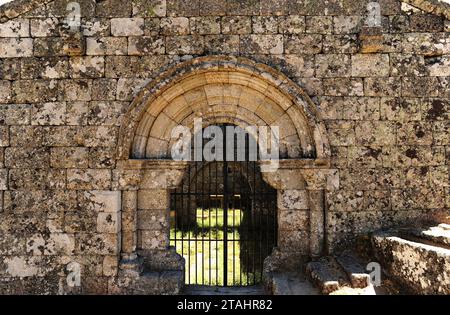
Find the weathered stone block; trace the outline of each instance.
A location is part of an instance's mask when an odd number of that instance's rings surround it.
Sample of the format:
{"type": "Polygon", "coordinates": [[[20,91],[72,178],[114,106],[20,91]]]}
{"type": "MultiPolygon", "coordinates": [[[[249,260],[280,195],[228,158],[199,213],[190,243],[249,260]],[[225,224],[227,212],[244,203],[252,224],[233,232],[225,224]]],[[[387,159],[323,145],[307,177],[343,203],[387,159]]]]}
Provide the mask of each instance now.
{"type": "Polygon", "coordinates": [[[231,54],[238,50],[240,44],[238,35],[205,35],[205,53],[210,54],[231,54]]]}
{"type": "Polygon", "coordinates": [[[439,56],[432,58],[427,58],[425,63],[426,69],[428,69],[424,72],[427,73],[431,76],[443,77],[447,77],[450,76],[450,57],[447,55],[443,56],[439,56]]]}
{"type": "Polygon", "coordinates": [[[45,18],[31,19],[30,25],[31,33],[31,37],[51,37],[51,36],[55,37],[61,35],[62,28],[58,18],[53,17],[51,18],[45,18]]]}
{"type": "Polygon", "coordinates": [[[118,127],[112,126],[88,126],[83,131],[83,141],[85,146],[90,147],[113,147],[117,144],[118,131],[118,127]]]}
{"type": "Polygon", "coordinates": [[[31,212],[34,213],[46,213],[51,214],[74,211],[77,209],[77,199],[76,192],[64,190],[55,190],[51,191],[47,190],[35,190],[31,191],[21,190],[5,191],[4,198],[4,208],[5,212],[12,212],[16,214],[31,212]]]}
{"type": "Polygon", "coordinates": [[[227,10],[229,15],[259,15],[260,13],[260,1],[258,0],[251,0],[231,1],[227,0],[227,10]]]}
{"type": "Polygon", "coordinates": [[[391,77],[387,78],[378,78],[364,78],[364,91],[366,96],[400,96],[402,92],[402,82],[400,78],[391,77]]]}
{"type": "Polygon", "coordinates": [[[0,38],[0,58],[10,58],[27,57],[31,57],[33,54],[33,40],[30,38],[0,38]]]}
{"type": "Polygon", "coordinates": [[[56,168],[88,168],[88,155],[89,151],[88,148],[78,147],[55,147],[51,148],[50,155],[50,161],[51,167],[56,168]]]}
{"type": "Polygon", "coordinates": [[[145,79],[141,79],[131,78],[129,79],[125,78],[123,79],[119,79],[117,83],[116,98],[117,100],[124,101],[132,101],[132,100],[142,89],[144,87],[148,84],[149,80],[145,79]]]}
{"type": "Polygon", "coordinates": [[[38,148],[40,147],[10,147],[5,150],[5,165],[9,168],[31,168],[35,167],[42,168],[49,168],[49,149],[44,147],[38,148]]]}
{"type": "Polygon", "coordinates": [[[62,233],[51,233],[48,237],[41,234],[36,234],[31,237],[27,239],[26,248],[26,252],[34,256],[46,255],[73,255],[75,248],[75,239],[74,235],[62,233]]]}
{"type": "Polygon", "coordinates": [[[115,79],[97,79],[92,82],[92,100],[97,101],[108,101],[115,100],[116,96],[116,92],[117,80],[115,79]]]}
{"type": "MultiPolygon", "coordinates": [[[[8,126],[1,126],[0,129],[0,147],[4,147],[9,146],[9,130],[8,126]]],[[[3,159],[0,164],[1,166],[3,163],[3,159]]]]}
{"type": "Polygon", "coordinates": [[[117,213],[112,213],[108,212],[104,213],[102,212],[97,215],[97,232],[102,233],[118,233],[120,230],[120,215],[116,212],[117,213]]]}
{"type": "Polygon", "coordinates": [[[66,176],[64,170],[48,169],[25,169],[20,168],[16,169],[12,169],[8,172],[9,178],[9,188],[13,190],[34,190],[57,189],[65,189],[66,183],[66,176]]]}
{"type": "Polygon", "coordinates": [[[324,55],[320,54],[316,56],[316,75],[319,77],[346,77],[350,76],[351,70],[351,60],[349,56],[344,54],[330,54],[324,55]]]}
{"type": "Polygon", "coordinates": [[[361,54],[357,55],[352,55],[352,76],[357,77],[384,77],[389,76],[390,67],[389,62],[389,55],[385,54],[361,54]]]}
{"type": "Polygon", "coordinates": [[[357,144],[364,145],[391,145],[396,143],[396,126],[393,122],[377,121],[363,121],[356,124],[355,132],[356,136],[357,144]]]}
{"type": "Polygon", "coordinates": [[[105,256],[103,260],[103,275],[109,277],[115,276],[117,274],[118,268],[118,260],[117,256],[105,256]]]}
{"type": "Polygon", "coordinates": [[[133,0],[133,8],[132,10],[133,16],[144,17],[162,17],[166,16],[167,6],[166,0],[133,0]]]}
{"type": "Polygon", "coordinates": [[[425,64],[424,57],[420,55],[404,54],[390,54],[391,70],[391,76],[427,76],[428,72],[425,64]]]}
{"type": "Polygon", "coordinates": [[[325,78],[323,81],[324,94],[328,96],[364,96],[364,87],[363,80],[359,78],[325,78]]]}
{"type": "Polygon", "coordinates": [[[119,253],[120,241],[117,234],[109,234],[101,233],[103,234],[87,233],[78,233],[76,241],[76,246],[75,253],[82,255],[115,255],[119,253]]]}
{"type": "Polygon", "coordinates": [[[31,125],[61,125],[65,124],[66,109],[66,105],[63,101],[62,103],[55,102],[53,103],[47,103],[33,104],[31,111],[31,125]]]}
{"type": "Polygon", "coordinates": [[[30,35],[29,19],[18,19],[10,20],[4,23],[0,23],[0,38],[5,37],[29,37],[30,35]]]}
{"type": "Polygon", "coordinates": [[[114,163],[116,162],[115,157],[116,151],[114,147],[91,147],[89,150],[89,168],[114,168],[116,164],[114,163]]]}
{"type": "Polygon", "coordinates": [[[422,100],[413,98],[382,98],[380,107],[381,117],[382,120],[403,121],[416,121],[421,120],[422,104],[422,100]]]}
{"type": "Polygon", "coordinates": [[[142,230],[138,232],[138,246],[143,249],[165,249],[168,247],[169,243],[168,235],[162,231],[158,230],[142,230]]]}
{"type": "Polygon", "coordinates": [[[144,18],[114,18],[110,20],[111,24],[111,32],[112,36],[137,36],[144,35],[144,18]]]}
{"type": "Polygon", "coordinates": [[[78,191],[78,200],[80,207],[88,211],[92,211],[96,213],[118,213],[121,209],[121,191],[92,190],[90,191],[78,191]]]}
{"type": "Polygon", "coordinates": [[[68,102],[70,103],[66,103],[66,124],[70,126],[71,125],[79,126],[80,125],[87,125],[88,103],[86,102],[68,102]]]}
{"type": "Polygon", "coordinates": [[[106,0],[96,4],[95,10],[97,17],[110,17],[114,18],[121,17],[127,17],[131,16],[132,10],[132,1],[110,0],[106,0]]]}
{"type": "Polygon", "coordinates": [[[18,103],[27,103],[52,102],[57,100],[58,92],[58,82],[55,80],[20,80],[13,82],[12,88],[14,92],[14,101],[18,103]]]}
{"type": "Polygon", "coordinates": [[[199,13],[200,0],[166,0],[167,14],[167,16],[185,16],[183,17],[197,16],[199,13]]]}
{"type": "Polygon", "coordinates": [[[33,55],[37,57],[54,56],[66,56],[67,54],[65,50],[65,42],[59,37],[45,37],[41,38],[37,38],[33,39],[34,45],[33,55]]]}
{"type": "Polygon", "coordinates": [[[16,59],[1,59],[0,62],[0,80],[15,80],[20,78],[20,61],[16,59]]]}
{"type": "Polygon", "coordinates": [[[140,230],[155,230],[166,231],[169,227],[169,215],[168,217],[169,212],[166,208],[161,210],[139,210],[137,213],[137,220],[138,224],[137,228],[140,230]]]}
{"type": "Polygon", "coordinates": [[[309,252],[309,243],[308,232],[305,230],[279,230],[278,245],[279,249],[287,250],[293,252],[301,252],[307,255],[309,252]]]}
{"type": "Polygon", "coordinates": [[[277,17],[269,16],[255,16],[253,17],[252,18],[252,29],[254,34],[277,34],[278,32],[279,19],[277,17]]]}
{"type": "Polygon", "coordinates": [[[67,172],[67,179],[68,189],[77,189],[94,190],[109,189],[111,186],[111,171],[104,169],[68,169],[67,172]]]}
{"type": "Polygon", "coordinates": [[[189,19],[190,29],[191,27],[191,32],[194,34],[207,35],[216,34],[220,34],[221,30],[221,18],[219,17],[194,17],[189,19]]]}
{"type": "Polygon", "coordinates": [[[411,97],[419,97],[425,95],[439,97],[440,95],[440,83],[436,77],[402,77],[402,96],[411,97]]]}
{"type": "Polygon", "coordinates": [[[344,35],[325,35],[323,39],[323,53],[341,53],[354,54],[358,52],[360,48],[358,37],[356,34],[348,34],[344,35]]]}
{"type": "Polygon", "coordinates": [[[307,211],[291,210],[280,210],[278,216],[278,224],[283,227],[287,229],[294,230],[303,230],[305,231],[309,229],[309,215],[307,211]]]}
{"type": "Polygon", "coordinates": [[[123,37],[97,37],[99,38],[92,37],[88,37],[86,40],[86,55],[127,55],[127,49],[128,45],[127,38],[123,37]]]}
{"type": "Polygon", "coordinates": [[[280,35],[250,35],[248,36],[240,36],[240,43],[242,50],[243,48],[243,53],[254,54],[283,54],[283,37],[280,35]]]}
{"type": "Polygon", "coordinates": [[[450,122],[448,121],[438,121],[440,122],[435,122],[433,125],[433,135],[434,143],[437,145],[449,145],[450,143],[450,122]]]}
{"type": "MultiPolygon", "coordinates": [[[[162,37],[147,37],[129,37],[128,55],[157,55],[165,53],[165,43],[162,37]]],[[[178,49],[194,49],[194,47],[189,48],[183,45],[189,45],[189,37],[183,37],[181,36],[177,38],[181,40],[178,44],[179,45],[178,49]]],[[[170,54],[169,50],[174,48],[173,46],[169,46],[169,43],[174,45],[176,41],[175,37],[173,41],[168,41],[167,45],[167,49],[170,54]]]]}
{"type": "Polygon", "coordinates": [[[200,12],[199,12],[201,16],[223,16],[227,14],[227,5],[226,1],[218,0],[210,0],[208,1],[203,1],[200,6],[200,12]]]}
{"type": "Polygon", "coordinates": [[[431,145],[433,142],[432,126],[430,124],[422,122],[413,122],[407,123],[399,124],[397,131],[397,136],[398,142],[406,145],[431,145]]]}
{"type": "Polygon", "coordinates": [[[333,18],[330,16],[307,16],[306,19],[306,33],[321,34],[329,34],[333,33],[333,18]]]}
{"type": "Polygon", "coordinates": [[[238,35],[249,34],[252,32],[251,17],[243,16],[228,16],[222,18],[221,24],[222,34],[238,35]]]}
{"type": "MultiPolygon", "coordinates": [[[[0,106],[0,118],[4,123],[6,125],[26,125],[30,124],[31,105],[27,104],[13,104],[9,105],[4,105],[0,106]]],[[[14,128],[16,127],[11,127],[14,128]]],[[[18,130],[13,130],[16,131],[18,130]]]]}
{"type": "Polygon", "coordinates": [[[322,50],[322,36],[317,34],[311,34],[305,35],[289,35],[284,37],[284,46],[286,54],[319,54],[322,50]]]}
{"type": "Polygon", "coordinates": [[[334,32],[336,34],[344,34],[357,33],[361,31],[363,24],[363,17],[361,16],[337,16],[333,18],[334,32]]]}
{"type": "Polygon", "coordinates": [[[349,167],[374,168],[378,167],[382,167],[382,147],[371,147],[353,146],[349,146],[348,149],[348,163],[349,167]]]}
{"type": "Polygon", "coordinates": [[[308,209],[308,196],[306,190],[284,190],[278,192],[278,208],[288,210],[304,210],[308,209]]]}
{"type": "Polygon", "coordinates": [[[300,34],[305,32],[306,26],[306,21],[304,16],[292,15],[288,15],[283,17],[279,17],[279,32],[283,34],[300,34]]]}
{"type": "MultiPolygon", "coordinates": [[[[190,21],[188,18],[184,17],[169,17],[165,18],[161,18],[160,23],[161,34],[164,35],[188,35],[190,32],[190,21]]],[[[193,26],[194,25],[195,25],[196,20],[194,19],[195,20],[191,20],[193,26]]]]}
{"type": "Polygon", "coordinates": [[[167,209],[168,209],[169,205],[169,195],[166,190],[162,189],[153,189],[151,190],[139,190],[138,195],[138,208],[142,210],[167,209]]]}
{"type": "Polygon", "coordinates": [[[362,211],[364,210],[364,191],[344,190],[340,190],[333,192],[327,192],[327,199],[328,207],[329,211],[334,212],[362,211]]]}
{"type": "Polygon", "coordinates": [[[115,126],[121,126],[122,118],[127,111],[129,106],[128,102],[91,102],[89,105],[89,113],[87,119],[89,125],[115,126]]]}
{"type": "Polygon", "coordinates": [[[428,32],[442,32],[444,28],[444,21],[443,17],[437,15],[431,14],[413,14],[410,18],[410,28],[412,32],[422,32],[425,30],[428,32]]]}
{"type": "Polygon", "coordinates": [[[105,18],[92,18],[88,19],[82,19],[82,23],[81,28],[83,36],[92,37],[104,37],[109,35],[111,31],[110,30],[110,20],[105,18]]]}
{"type": "Polygon", "coordinates": [[[75,57],[70,59],[69,66],[69,70],[71,78],[95,78],[104,76],[105,66],[105,59],[102,55],[98,57],[75,57]]]}
{"type": "Polygon", "coordinates": [[[11,82],[6,80],[0,80],[0,103],[10,103],[12,98],[11,82]]]}
{"type": "Polygon", "coordinates": [[[59,82],[60,87],[62,88],[60,99],[66,101],[91,101],[91,94],[92,80],[80,79],[75,79],[73,80],[64,80],[59,82]]]}
{"type": "Polygon", "coordinates": [[[41,58],[21,58],[21,79],[62,79],[68,77],[68,59],[64,57],[59,58],[51,57],[45,57],[41,58]]]}

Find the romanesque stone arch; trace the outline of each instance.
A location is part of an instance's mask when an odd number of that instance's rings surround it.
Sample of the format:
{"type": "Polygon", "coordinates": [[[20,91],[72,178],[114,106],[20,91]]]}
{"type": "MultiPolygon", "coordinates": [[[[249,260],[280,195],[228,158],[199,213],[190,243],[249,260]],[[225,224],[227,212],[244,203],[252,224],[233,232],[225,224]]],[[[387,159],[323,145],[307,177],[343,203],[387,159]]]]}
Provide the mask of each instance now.
{"type": "Polygon", "coordinates": [[[325,159],[329,157],[330,151],[323,124],[321,122],[314,104],[302,90],[286,76],[265,65],[256,63],[246,58],[236,57],[209,56],[191,60],[163,73],[159,78],[147,85],[134,101],[122,125],[118,154],[119,159],[168,158],[169,152],[171,131],[174,126],[181,125],[192,127],[194,118],[202,118],[205,124],[222,123],[231,123],[241,127],[250,125],[263,126],[278,125],[280,130],[281,149],[287,158],[310,158],[325,159]]]}
{"type": "MultiPolygon", "coordinates": [[[[193,129],[194,118],[202,118],[203,126],[226,123],[244,128],[248,126],[280,126],[281,158],[278,171],[263,174],[263,180],[277,191],[278,247],[274,253],[266,259],[265,272],[285,268],[297,268],[305,257],[317,256],[322,253],[325,246],[324,224],[325,220],[324,199],[324,187],[332,186],[336,173],[330,169],[330,150],[325,130],[314,104],[299,87],[283,74],[265,65],[256,63],[246,58],[234,57],[210,56],[193,59],[181,64],[163,73],[143,89],[133,102],[122,124],[117,152],[119,181],[122,192],[122,258],[121,269],[126,270],[139,265],[135,259],[144,258],[145,266],[160,268],[157,257],[167,257],[169,250],[169,199],[171,191],[179,184],[186,173],[187,162],[170,160],[171,132],[176,125],[182,125],[193,129]]],[[[182,268],[175,255],[176,267],[182,268]]]]}

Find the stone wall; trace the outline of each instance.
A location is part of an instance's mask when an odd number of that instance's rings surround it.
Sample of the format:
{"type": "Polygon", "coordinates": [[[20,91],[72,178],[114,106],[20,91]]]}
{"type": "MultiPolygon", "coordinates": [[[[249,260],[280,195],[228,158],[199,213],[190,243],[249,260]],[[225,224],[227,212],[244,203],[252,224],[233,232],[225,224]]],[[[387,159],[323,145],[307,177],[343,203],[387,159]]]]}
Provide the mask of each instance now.
{"type": "Polygon", "coordinates": [[[164,70],[198,56],[221,54],[243,56],[279,70],[300,86],[313,100],[326,127],[332,153],[331,168],[337,169],[338,187],[325,193],[327,246],[331,250],[359,235],[384,227],[401,224],[419,217],[430,218],[450,211],[449,165],[450,157],[450,22],[441,16],[428,14],[393,0],[381,0],[381,27],[365,26],[367,1],[226,0],[80,0],[82,31],[74,35],[64,28],[67,0],[50,1],[15,1],[0,10],[0,198],[0,293],[119,293],[117,278],[121,247],[124,243],[133,243],[132,234],[120,227],[122,208],[127,221],[136,220],[122,207],[121,173],[117,168],[116,153],[120,127],[133,99],[142,88],[164,70]],[[67,287],[68,265],[73,261],[81,264],[81,290],[67,287]]]}

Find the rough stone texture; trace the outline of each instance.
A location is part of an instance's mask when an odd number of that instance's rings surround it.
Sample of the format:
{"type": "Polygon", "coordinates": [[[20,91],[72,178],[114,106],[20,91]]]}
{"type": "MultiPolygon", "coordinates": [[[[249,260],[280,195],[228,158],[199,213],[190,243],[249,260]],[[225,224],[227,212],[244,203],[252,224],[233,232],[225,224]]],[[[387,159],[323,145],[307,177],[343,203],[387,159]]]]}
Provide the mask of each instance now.
{"type": "Polygon", "coordinates": [[[355,236],[420,218],[447,220],[450,207],[449,161],[450,157],[449,127],[450,111],[450,29],[448,5],[438,0],[405,0],[421,10],[402,10],[400,0],[381,1],[382,26],[368,29],[365,20],[365,1],[303,1],[253,0],[231,1],[133,0],[81,1],[82,24],[78,33],[71,35],[64,26],[67,0],[20,0],[1,6],[0,14],[0,293],[180,293],[184,273],[175,267],[179,257],[166,258],[168,220],[167,189],[175,187],[184,170],[175,168],[145,170],[146,164],[122,166],[121,161],[130,158],[168,157],[168,133],[175,122],[181,122],[192,108],[207,113],[204,106],[214,107],[213,113],[227,117],[227,123],[240,116],[250,123],[275,123],[281,126],[283,156],[302,161],[288,165],[267,181],[278,190],[279,251],[268,259],[268,264],[300,267],[302,259],[323,253],[323,243],[330,252],[353,240],[355,236]],[[78,291],[65,285],[70,262],[80,263],[82,270],[82,285],[78,291]],[[223,53],[220,73],[217,59],[198,60],[193,58],[223,53]],[[148,250],[145,269],[139,262],[136,250],[148,250]],[[131,143],[132,150],[124,152],[121,138],[131,143]],[[134,107],[147,102],[153,106],[147,111],[134,107]],[[137,123],[136,130],[124,134],[125,127],[137,123]],[[176,69],[160,77],[161,72],[171,68],[176,69]],[[255,67],[251,60],[268,66],[255,67]],[[172,265],[167,271],[159,266],[172,265]],[[249,58],[236,60],[229,56],[249,58]]]}
{"type": "Polygon", "coordinates": [[[403,238],[395,231],[378,233],[373,236],[372,240],[376,253],[377,257],[382,263],[386,271],[407,288],[411,292],[418,294],[449,294],[450,290],[450,250],[446,247],[441,247],[439,243],[434,243],[428,244],[419,239],[412,241],[403,238]]]}

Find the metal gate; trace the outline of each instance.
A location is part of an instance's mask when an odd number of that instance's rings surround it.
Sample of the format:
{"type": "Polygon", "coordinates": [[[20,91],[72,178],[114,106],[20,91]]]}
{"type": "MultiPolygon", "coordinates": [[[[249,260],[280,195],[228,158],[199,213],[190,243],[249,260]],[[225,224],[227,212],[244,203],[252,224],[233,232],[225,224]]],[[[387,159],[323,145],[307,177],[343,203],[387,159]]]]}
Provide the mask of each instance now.
{"type": "MultiPolygon", "coordinates": [[[[276,210],[276,191],[264,182],[257,162],[248,160],[250,155],[246,154],[245,162],[225,161],[203,162],[190,162],[187,173],[181,184],[171,195],[171,220],[170,243],[186,261],[185,283],[189,284],[215,286],[245,286],[257,284],[262,280],[263,263],[276,244],[277,229],[276,210]]],[[[226,149],[226,137],[224,137],[224,154],[226,149]]],[[[252,138],[247,135],[247,143],[252,138]]]]}

